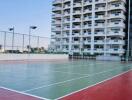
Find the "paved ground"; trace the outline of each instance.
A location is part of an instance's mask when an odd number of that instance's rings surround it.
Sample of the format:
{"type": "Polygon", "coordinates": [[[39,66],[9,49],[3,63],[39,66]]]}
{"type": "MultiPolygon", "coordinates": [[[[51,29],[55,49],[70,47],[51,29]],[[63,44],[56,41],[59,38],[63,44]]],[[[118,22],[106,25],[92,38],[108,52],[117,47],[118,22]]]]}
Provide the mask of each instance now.
{"type": "Polygon", "coordinates": [[[120,76],[114,78],[105,82],[99,84],[90,88],[88,88],[84,90],[78,92],[65,97],[60,100],[132,100],[132,71],[130,71],[120,76]]]}
{"type": "Polygon", "coordinates": [[[59,99],[65,97],[64,99],[73,100],[90,100],[103,100],[122,100],[121,97],[124,100],[132,100],[131,93],[132,93],[131,89],[132,85],[131,79],[132,81],[132,76],[131,72],[127,73],[128,74],[123,74],[131,70],[132,70],[132,64],[130,63],[111,62],[93,61],[83,60],[80,60],[76,61],[45,61],[32,63],[35,61],[28,61],[30,62],[25,61],[15,62],[8,62],[0,63],[0,87],[4,87],[0,89],[0,99],[5,100],[35,100],[39,98],[40,99],[49,100],[59,99]],[[119,78],[113,78],[116,76],[121,75],[122,73],[123,75],[118,77],[119,78]],[[105,82],[107,81],[105,80],[111,80],[109,81],[105,82]],[[77,92],[80,91],[79,93],[77,92]],[[72,94],[74,95],[69,95],[72,94]]]}
{"type": "Polygon", "coordinates": [[[22,94],[5,89],[1,88],[0,89],[0,100],[42,100],[31,96],[30,96],[22,94]]]}

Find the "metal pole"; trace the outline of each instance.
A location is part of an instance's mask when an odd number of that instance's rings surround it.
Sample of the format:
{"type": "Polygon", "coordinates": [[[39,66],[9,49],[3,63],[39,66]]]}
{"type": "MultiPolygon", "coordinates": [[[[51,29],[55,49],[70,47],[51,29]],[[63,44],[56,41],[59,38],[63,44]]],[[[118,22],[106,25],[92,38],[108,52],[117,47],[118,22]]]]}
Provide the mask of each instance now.
{"type": "Polygon", "coordinates": [[[29,51],[31,47],[30,45],[31,37],[31,29],[36,29],[38,27],[34,26],[30,26],[29,29],[29,47],[28,51],[30,54],[30,51],[29,51]]]}
{"type": "Polygon", "coordinates": [[[4,53],[6,50],[6,32],[4,32],[4,53]]]}
{"type": "Polygon", "coordinates": [[[30,39],[31,31],[31,27],[29,27],[29,42],[28,53],[30,53],[30,39]]]}
{"type": "Polygon", "coordinates": [[[14,28],[13,26],[13,30],[12,39],[12,52],[13,54],[14,46],[14,39],[15,33],[14,32],[14,28]]]}
{"type": "Polygon", "coordinates": [[[129,52],[130,48],[130,43],[129,45],[130,41],[130,35],[129,37],[130,29],[130,18],[131,14],[130,16],[131,11],[130,13],[131,7],[131,0],[128,1],[129,6],[128,19],[128,38],[127,40],[128,44],[127,45],[126,58],[128,62],[129,53],[130,51],[129,52]]]}

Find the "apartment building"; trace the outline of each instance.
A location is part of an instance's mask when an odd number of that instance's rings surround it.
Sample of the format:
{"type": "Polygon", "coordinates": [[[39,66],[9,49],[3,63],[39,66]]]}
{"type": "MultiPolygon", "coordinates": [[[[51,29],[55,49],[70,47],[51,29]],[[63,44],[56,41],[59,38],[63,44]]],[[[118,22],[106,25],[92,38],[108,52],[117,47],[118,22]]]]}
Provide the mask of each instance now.
{"type": "MultiPolygon", "coordinates": [[[[130,20],[128,11],[129,4],[130,4],[129,0],[55,0],[53,1],[52,16],[52,33],[51,37],[54,42],[54,48],[55,52],[62,52],[71,54],[88,55],[105,55],[118,56],[122,56],[126,54],[127,49],[130,49],[131,45],[126,45],[131,42],[128,42],[131,40],[132,43],[132,39],[129,39],[129,35],[132,37],[128,32],[131,31],[132,34],[132,28],[131,26],[131,30],[128,24],[128,20],[130,20]]],[[[132,19],[131,22],[132,24],[132,19]]]]}

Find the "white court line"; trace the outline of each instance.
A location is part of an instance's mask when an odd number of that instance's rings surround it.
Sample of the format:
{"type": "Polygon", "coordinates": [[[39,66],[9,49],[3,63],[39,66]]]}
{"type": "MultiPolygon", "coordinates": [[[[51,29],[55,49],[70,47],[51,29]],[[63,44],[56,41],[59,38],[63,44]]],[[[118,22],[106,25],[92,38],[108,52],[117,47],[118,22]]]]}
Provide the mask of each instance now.
{"type": "MultiPolygon", "coordinates": [[[[67,65],[60,67],[62,68],[58,67],[60,68],[54,68],[57,69],[61,69],[72,68],[77,67],[75,68],[80,67],[82,67],[82,65],[77,66],[79,65],[76,66],[76,64],[72,64],[68,66],[70,66],[71,67],[67,67],[67,65]]],[[[88,65],[83,65],[83,67],[91,65],[95,65],[93,64],[86,64],[88,65]]],[[[102,63],[97,63],[100,64],[102,63]]]]}
{"type": "Polygon", "coordinates": [[[55,99],[53,100],[58,100],[73,94],[84,90],[97,85],[112,79],[122,75],[130,71],[132,71],[132,69],[129,70],[114,76],[105,80],[99,82],[95,84],[89,86],[76,91],[72,92],[68,94],[55,99]]]}
{"type": "MultiPolygon", "coordinates": [[[[105,71],[93,74],[89,74],[89,75],[77,78],[75,78],[68,80],[64,81],[51,84],[47,85],[43,85],[36,88],[30,89],[24,91],[22,92],[27,92],[39,89],[46,87],[47,87],[60,84],[72,81],[77,80],[79,79],[88,77],[100,74],[112,71],[120,68],[114,68],[106,71],[105,71]]],[[[125,68],[129,67],[131,66],[128,66],[125,68]]]]}
{"type": "Polygon", "coordinates": [[[68,74],[73,74],[80,75],[84,76],[85,74],[85,76],[89,74],[86,74],[76,73],[70,72],[66,72],[54,70],[50,70],[51,72],[55,72],[68,74]]]}
{"type": "MultiPolygon", "coordinates": [[[[56,71],[56,69],[54,70],[49,70],[52,72],[56,72],[69,74],[73,74],[85,76],[83,75],[90,75],[88,74],[76,73],[71,72],[67,72],[59,71],[59,67],[56,71]]],[[[123,67],[123,65],[120,66],[123,67]]],[[[76,66],[79,67],[81,66],[76,66]]],[[[83,67],[84,67],[84,66],[83,65],[83,67]]]]}
{"type": "Polygon", "coordinates": [[[24,95],[30,96],[33,97],[44,100],[51,100],[46,98],[45,98],[34,95],[22,92],[12,89],[1,86],[0,87],[0,88],[14,92],[24,95]]]}
{"type": "MultiPolygon", "coordinates": [[[[75,68],[80,67],[82,67],[82,65],[76,66],[75,65],[77,64],[73,64],[72,67],[70,64],[70,67],[65,66],[60,68],[54,68],[57,69],[61,69],[72,68],[77,67],[75,68]]],[[[97,62],[96,63],[86,64],[88,65],[83,65],[84,68],[86,66],[93,65],[104,65],[104,63],[102,62],[97,62]]],[[[118,64],[114,62],[113,64],[118,64]]]]}

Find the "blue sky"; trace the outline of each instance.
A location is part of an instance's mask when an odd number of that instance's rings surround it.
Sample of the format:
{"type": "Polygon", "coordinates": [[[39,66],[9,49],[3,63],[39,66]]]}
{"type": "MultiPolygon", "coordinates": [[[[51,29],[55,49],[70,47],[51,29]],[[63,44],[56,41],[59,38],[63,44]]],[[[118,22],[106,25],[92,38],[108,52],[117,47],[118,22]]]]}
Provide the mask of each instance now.
{"type": "Polygon", "coordinates": [[[51,15],[52,1],[54,0],[0,0],[0,31],[7,31],[9,27],[15,26],[15,32],[21,33],[28,34],[28,29],[30,25],[35,25],[39,27],[31,33],[34,35],[36,35],[50,37],[51,31],[51,15]]]}

